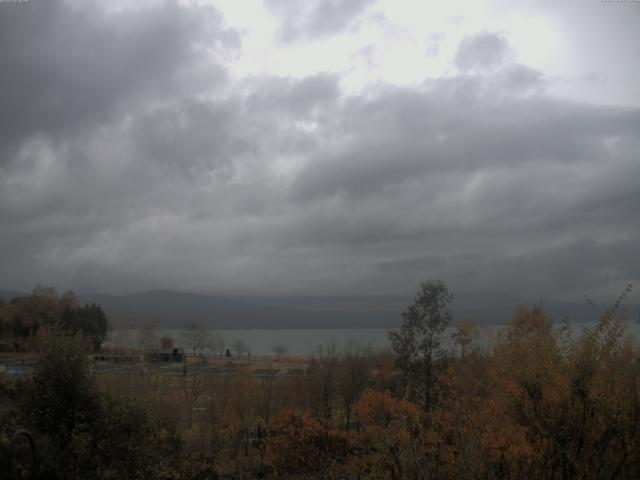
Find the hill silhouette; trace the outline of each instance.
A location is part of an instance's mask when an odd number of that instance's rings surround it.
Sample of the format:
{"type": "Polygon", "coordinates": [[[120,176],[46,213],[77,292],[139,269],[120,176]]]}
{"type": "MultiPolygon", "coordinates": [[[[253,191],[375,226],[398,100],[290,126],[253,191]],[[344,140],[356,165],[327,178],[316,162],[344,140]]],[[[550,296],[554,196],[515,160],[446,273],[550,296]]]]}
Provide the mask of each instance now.
{"type": "MultiPolygon", "coordinates": [[[[188,323],[197,323],[213,328],[228,329],[373,328],[393,328],[399,325],[403,309],[411,301],[411,297],[387,296],[261,297],[223,297],[164,290],[155,290],[126,295],[86,294],[78,295],[82,304],[93,302],[101,306],[109,317],[112,326],[118,328],[137,328],[146,322],[152,322],[160,327],[179,328],[188,323]]],[[[453,309],[454,323],[470,319],[481,325],[506,324],[519,304],[532,305],[535,301],[495,294],[461,294],[454,296],[453,309]]],[[[562,302],[544,302],[544,308],[555,322],[568,318],[574,322],[596,321],[598,313],[586,303],[562,302]]],[[[627,305],[626,309],[629,319],[636,319],[640,311],[640,305],[627,305]]],[[[6,301],[25,292],[0,290],[0,297],[6,301]]]]}

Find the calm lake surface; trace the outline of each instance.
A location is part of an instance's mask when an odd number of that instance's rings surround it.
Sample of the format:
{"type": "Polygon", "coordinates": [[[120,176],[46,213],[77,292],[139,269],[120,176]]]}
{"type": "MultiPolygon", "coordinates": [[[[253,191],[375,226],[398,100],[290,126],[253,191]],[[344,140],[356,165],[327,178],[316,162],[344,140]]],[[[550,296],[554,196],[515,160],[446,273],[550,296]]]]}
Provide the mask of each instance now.
{"type": "MultiPolygon", "coordinates": [[[[235,345],[241,341],[252,355],[273,355],[275,346],[285,347],[288,355],[307,356],[317,354],[319,349],[334,346],[340,351],[351,344],[370,348],[376,352],[391,348],[386,336],[389,329],[372,328],[374,329],[276,329],[216,330],[223,338],[225,346],[235,353],[235,345]]],[[[108,347],[137,347],[140,330],[120,329],[111,331],[104,346],[108,347]]],[[[188,335],[185,330],[172,329],[168,330],[158,329],[153,334],[159,338],[165,335],[172,337],[176,346],[188,349],[187,341],[188,335]]],[[[503,326],[481,327],[480,346],[486,348],[491,346],[493,337],[503,326]]],[[[637,342],[640,337],[640,323],[627,323],[627,331],[637,342]]],[[[443,346],[448,349],[454,349],[450,339],[454,328],[449,328],[443,335],[443,346]]],[[[595,326],[589,323],[572,324],[572,335],[580,335],[584,328],[595,326]]]]}

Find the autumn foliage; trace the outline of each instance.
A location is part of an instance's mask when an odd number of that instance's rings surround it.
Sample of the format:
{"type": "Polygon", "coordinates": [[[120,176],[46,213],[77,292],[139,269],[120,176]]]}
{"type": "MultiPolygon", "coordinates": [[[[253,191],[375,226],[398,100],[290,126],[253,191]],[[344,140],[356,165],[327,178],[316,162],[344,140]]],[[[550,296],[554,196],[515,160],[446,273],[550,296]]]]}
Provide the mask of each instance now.
{"type": "MultiPolygon", "coordinates": [[[[355,409],[355,429],[346,432],[340,429],[337,419],[332,425],[306,414],[290,411],[278,416],[267,442],[267,460],[279,475],[304,473],[309,478],[346,478],[433,479],[497,478],[562,479],[640,478],[640,358],[637,344],[624,334],[624,323],[613,315],[604,317],[596,327],[582,332],[572,332],[569,326],[555,327],[540,306],[531,309],[519,308],[508,326],[497,333],[492,350],[481,352],[471,347],[477,327],[465,324],[465,355],[439,360],[445,364],[438,379],[444,392],[435,406],[427,413],[419,404],[402,398],[401,393],[408,390],[399,387],[396,391],[368,388],[361,393],[355,409]]],[[[369,382],[374,383],[373,371],[369,382]]]]}
{"type": "Polygon", "coordinates": [[[325,424],[303,412],[298,412],[287,409],[274,418],[270,425],[269,439],[265,447],[265,462],[272,467],[277,477],[287,474],[304,476],[313,473],[322,474],[332,469],[333,465],[342,463],[348,455],[349,443],[347,436],[342,432],[329,428],[325,424]]]}
{"type": "MultiPolygon", "coordinates": [[[[495,330],[491,341],[481,349],[479,338],[487,333],[469,321],[454,327],[451,352],[429,356],[429,362],[404,362],[413,370],[406,376],[396,355],[367,353],[356,349],[345,353],[331,347],[306,364],[306,376],[261,376],[249,365],[209,374],[193,371],[177,376],[136,377],[140,383],[134,390],[131,378],[118,391],[101,376],[94,380],[112,400],[100,400],[93,383],[54,383],[77,397],[81,413],[91,406],[93,410],[69,423],[64,401],[49,384],[52,374],[40,375],[20,388],[39,393],[22,402],[14,389],[0,385],[0,420],[14,427],[18,418],[39,432],[40,438],[93,442],[100,446],[103,457],[95,456],[83,469],[112,468],[99,478],[112,478],[124,472],[131,478],[254,478],[427,480],[432,479],[640,479],[640,350],[635,340],[625,333],[626,324],[615,309],[604,313],[599,323],[590,328],[553,323],[541,306],[517,309],[507,327],[495,330]],[[134,432],[145,446],[134,458],[139,464],[129,465],[121,448],[132,448],[126,433],[134,432]],[[434,383],[413,388],[407,382],[427,379],[434,383]],[[51,423],[54,406],[64,421],[51,423]],[[423,392],[431,389],[429,408],[425,408],[423,392]],[[107,462],[112,448],[118,464],[107,462]],[[418,368],[430,368],[428,377],[419,374],[418,368]],[[119,403],[122,396],[137,404],[119,403]],[[142,459],[155,457],[152,467],[142,459]],[[101,433],[115,428],[108,438],[101,433]]],[[[7,431],[0,430],[0,446],[7,444],[7,431]]],[[[89,382],[79,369],[77,378],[89,382]]],[[[77,459],[63,458],[66,466],[77,459]]]]}

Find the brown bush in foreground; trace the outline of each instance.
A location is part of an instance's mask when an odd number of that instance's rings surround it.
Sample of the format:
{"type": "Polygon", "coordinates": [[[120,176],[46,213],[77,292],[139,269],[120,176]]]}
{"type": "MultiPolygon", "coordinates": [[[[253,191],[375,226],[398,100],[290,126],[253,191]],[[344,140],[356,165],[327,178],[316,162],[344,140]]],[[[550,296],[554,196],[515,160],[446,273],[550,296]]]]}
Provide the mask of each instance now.
{"type": "Polygon", "coordinates": [[[348,454],[349,443],[345,434],[336,430],[327,428],[326,424],[312,418],[308,414],[292,411],[283,411],[270,423],[270,434],[265,446],[264,462],[272,468],[276,476],[282,476],[286,474],[299,475],[305,475],[313,473],[323,474],[329,474],[335,465],[342,463],[348,454]]]}

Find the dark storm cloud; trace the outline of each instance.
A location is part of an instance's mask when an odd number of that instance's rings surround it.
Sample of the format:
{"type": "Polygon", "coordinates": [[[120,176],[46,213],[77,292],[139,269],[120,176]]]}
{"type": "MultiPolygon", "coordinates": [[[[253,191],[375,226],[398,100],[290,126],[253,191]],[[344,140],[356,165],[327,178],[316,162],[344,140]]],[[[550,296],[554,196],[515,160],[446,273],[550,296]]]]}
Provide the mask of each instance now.
{"type": "Polygon", "coordinates": [[[312,214],[281,235],[284,241],[327,248],[376,262],[377,270],[362,269],[358,282],[380,292],[392,285],[408,287],[422,278],[443,276],[464,290],[505,290],[560,297],[638,279],[639,269],[617,253],[637,241],[640,225],[634,212],[640,204],[640,192],[634,179],[640,178],[640,143],[635,132],[640,131],[640,109],[597,106],[555,100],[541,93],[531,94],[531,82],[543,89],[541,74],[525,67],[509,65],[489,76],[465,76],[426,83],[424,90],[393,89],[346,101],[339,115],[344,140],[338,148],[319,148],[291,186],[292,199],[308,204],[312,214]],[[523,69],[527,81],[503,82],[515,70],[523,69]]]}
{"type": "MultiPolygon", "coordinates": [[[[169,1],[107,15],[96,2],[71,3],[35,0],[22,5],[2,5],[0,32],[3,74],[0,78],[0,107],[3,111],[0,149],[2,154],[0,219],[28,224],[39,218],[50,219],[53,215],[72,216],[90,232],[96,221],[87,221],[87,216],[99,214],[101,218],[112,222],[120,207],[132,212],[138,198],[147,198],[142,192],[152,177],[144,168],[144,158],[132,159],[132,141],[128,140],[129,129],[118,125],[143,117],[148,104],[170,97],[178,97],[203,81],[218,86],[224,74],[220,64],[201,58],[200,45],[206,42],[210,52],[238,48],[238,36],[221,26],[222,18],[216,10],[208,8],[185,8],[169,1]]],[[[55,235],[39,234],[38,225],[23,231],[38,245],[55,235]]],[[[188,143],[196,155],[201,147],[196,141],[188,143]]],[[[156,150],[163,150],[161,139],[156,137],[156,150]]],[[[5,228],[6,240],[12,232],[5,228]]]]}
{"type": "Polygon", "coordinates": [[[281,38],[285,41],[306,40],[325,37],[337,33],[341,33],[351,27],[357,19],[375,0],[302,0],[294,2],[283,0],[266,0],[266,6],[281,19],[280,32],[281,38]]]}
{"type": "MultiPolygon", "coordinates": [[[[0,109],[3,113],[0,123],[0,140],[3,147],[15,147],[28,136],[40,133],[56,138],[65,138],[78,130],[109,120],[124,108],[131,108],[132,103],[175,92],[181,83],[193,81],[191,69],[198,60],[198,43],[224,47],[239,45],[237,36],[219,27],[221,18],[214,9],[193,10],[181,7],[170,1],[150,7],[109,14],[103,13],[95,1],[71,4],[58,0],[48,1],[34,0],[18,6],[4,5],[0,15],[0,38],[3,74],[0,78],[0,109]]],[[[209,82],[219,81],[224,72],[214,66],[206,74],[209,82]]]]}
{"type": "MultiPolygon", "coordinates": [[[[321,73],[301,78],[257,76],[234,81],[225,72],[225,60],[238,50],[238,39],[215,10],[164,2],[108,15],[95,4],[32,3],[3,24],[2,64],[12,66],[0,95],[7,125],[0,168],[1,287],[28,288],[39,282],[112,291],[164,288],[232,293],[408,293],[423,279],[438,276],[450,282],[453,290],[506,290],[562,298],[589,290],[616,291],[618,284],[640,279],[634,248],[639,239],[640,109],[592,105],[563,101],[544,93],[551,81],[540,71],[513,62],[499,35],[469,36],[458,51],[473,51],[481,63],[445,78],[427,80],[419,88],[378,86],[355,96],[343,93],[338,75],[321,73]]],[[[332,9],[355,8],[341,3],[327,3],[332,9]]],[[[349,23],[358,15],[348,9],[349,23]]],[[[314,23],[303,15],[302,25],[314,23]]]]}
{"type": "Polygon", "coordinates": [[[577,298],[582,293],[599,289],[604,285],[613,283],[621,287],[637,275],[639,263],[627,255],[630,245],[636,245],[640,239],[637,234],[605,243],[600,243],[590,239],[582,239],[554,249],[533,252],[522,256],[494,261],[481,270],[488,283],[496,285],[503,291],[510,289],[526,289],[530,295],[552,295],[557,291],[572,292],[577,298]]]}
{"type": "Polygon", "coordinates": [[[220,103],[213,105],[209,102],[187,99],[147,111],[134,119],[129,132],[140,160],[146,159],[187,176],[195,178],[205,173],[232,166],[233,159],[241,154],[246,147],[245,140],[237,135],[237,105],[231,103],[220,103]]]}
{"type": "Polygon", "coordinates": [[[316,152],[316,157],[296,179],[293,196],[300,201],[339,194],[352,198],[380,193],[384,188],[399,184],[420,174],[433,176],[456,170],[464,175],[476,170],[507,168],[514,171],[523,166],[538,165],[540,169],[576,162],[594,161],[610,157],[606,141],[610,137],[624,143],[635,152],[634,139],[640,125],[640,111],[620,108],[591,107],[540,97],[496,96],[485,90],[478,79],[471,88],[479,92],[472,101],[458,97],[459,90],[469,88],[469,83],[438,82],[432,88],[420,93],[412,90],[390,91],[370,99],[349,101],[341,113],[342,124],[348,129],[348,142],[338,151],[316,152]]]}
{"type": "Polygon", "coordinates": [[[202,150],[216,138],[205,139],[206,123],[215,120],[212,115],[197,118],[187,126],[193,134],[189,142],[180,136],[180,130],[169,132],[170,125],[147,142],[137,141],[134,125],[144,125],[146,115],[168,99],[178,103],[180,98],[222,85],[226,73],[216,58],[239,48],[239,35],[223,27],[220,12],[208,7],[182,7],[172,0],[106,13],[99,2],[34,1],[0,6],[0,61],[3,71],[0,77],[0,108],[3,112],[0,131],[0,220],[2,227],[3,266],[8,268],[2,282],[62,281],[112,263],[115,271],[126,258],[120,255],[117,234],[165,210],[184,210],[177,206],[178,195],[165,185],[168,176],[138,153],[155,149],[154,161],[168,161],[168,147],[174,147],[172,162],[183,160],[197,165],[201,161],[202,150]],[[172,143],[165,141],[167,133],[173,133],[172,143]]]}

